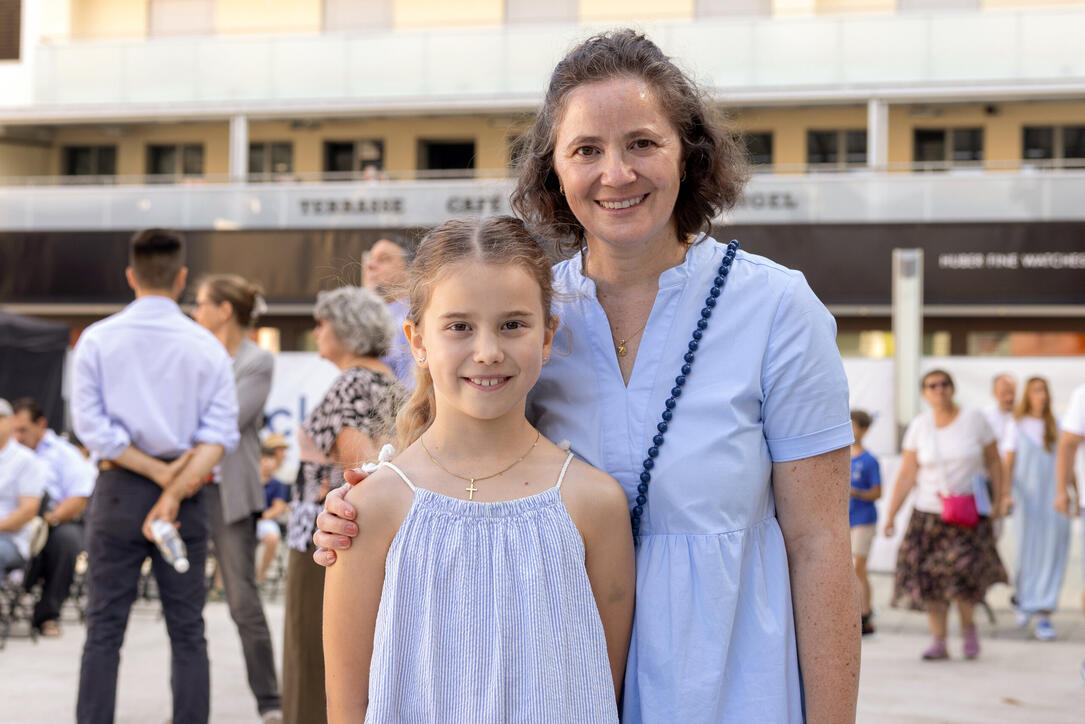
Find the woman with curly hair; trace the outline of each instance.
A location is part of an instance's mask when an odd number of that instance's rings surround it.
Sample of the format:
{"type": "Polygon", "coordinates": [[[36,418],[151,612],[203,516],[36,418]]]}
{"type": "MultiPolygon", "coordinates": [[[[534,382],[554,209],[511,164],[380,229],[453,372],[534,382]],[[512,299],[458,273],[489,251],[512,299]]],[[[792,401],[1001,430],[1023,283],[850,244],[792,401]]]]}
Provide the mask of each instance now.
{"type": "Polygon", "coordinates": [[[321,401],[309,414],[298,431],[301,464],[293,490],[287,533],[288,559],[285,600],[283,720],[296,724],[325,721],[324,668],[321,642],[324,569],[313,562],[311,539],[317,514],[334,481],[341,480],[342,470],[373,458],[390,433],[391,405],[402,391],[393,372],[379,358],[387,353],[393,336],[390,317],[383,300],[368,290],[350,286],[318,293],[314,311],[316,343],[319,355],[336,365],[341,372],[321,401]]]}
{"type": "MultiPolygon", "coordinates": [[[[709,237],[712,220],[736,203],[748,173],[743,147],[693,82],[644,35],[621,29],[591,38],[572,50],[555,68],[541,109],[526,141],[512,208],[539,233],[550,237],[571,257],[554,266],[555,315],[561,319],[550,360],[528,400],[527,417],[551,440],[569,440],[575,455],[616,478],[627,494],[637,552],[636,613],[624,684],[623,722],[837,722],[854,720],[859,668],[859,600],[851,560],[847,510],[851,429],[846,378],[835,342],[835,322],[799,273],[709,237]]],[[[338,492],[328,503],[316,541],[322,546],[344,548],[357,526],[329,515],[355,517],[338,492]]],[[[331,551],[321,551],[319,561],[331,562],[331,551]]]]}

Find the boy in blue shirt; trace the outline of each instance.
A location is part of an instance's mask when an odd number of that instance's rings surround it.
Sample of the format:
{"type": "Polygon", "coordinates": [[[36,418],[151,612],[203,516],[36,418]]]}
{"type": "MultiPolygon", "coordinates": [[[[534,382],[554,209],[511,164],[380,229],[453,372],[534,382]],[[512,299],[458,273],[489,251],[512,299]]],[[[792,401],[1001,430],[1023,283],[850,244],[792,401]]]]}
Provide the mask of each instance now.
{"type": "Polygon", "coordinates": [[[851,541],[855,570],[860,584],[862,624],[862,635],[874,634],[875,628],[871,620],[871,592],[867,569],[867,559],[876,530],[877,512],[874,503],[881,495],[880,467],[876,459],[862,445],[862,441],[872,422],[870,415],[862,410],[851,410],[851,417],[854,439],[851,449],[851,484],[849,510],[849,520],[851,528],[851,541]]]}

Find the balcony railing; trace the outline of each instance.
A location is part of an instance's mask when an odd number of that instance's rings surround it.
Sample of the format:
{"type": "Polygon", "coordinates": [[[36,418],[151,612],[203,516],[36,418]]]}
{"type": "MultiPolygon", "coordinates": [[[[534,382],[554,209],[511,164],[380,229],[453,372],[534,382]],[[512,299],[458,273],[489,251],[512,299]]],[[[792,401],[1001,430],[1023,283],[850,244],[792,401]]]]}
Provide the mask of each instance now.
{"type": "MultiPolygon", "coordinates": [[[[129,230],[151,226],[197,229],[376,228],[429,226],[454,216],[506,213],[513,181],[506,178],[477,178],[468,180],[428,180],[400,181],[237,184],[203,180],[199,183],[172,185],[120,183],[106,186],[0,186],[0,230],[129,230]]],[[[789,223],[901,223],[973,221],[1085,221],[1085,170],[1022,170],[997,173],[970,172],[935,174],[912,174],[867,172],[797,175],[754,175],[739,206],[719,220],[723,223],[756,224],[789,223]]]]}
{"type": "MultiPolygon", "coordinates": [[[[33,98],[27,110],[98,109],[104,114],[142,111],[166,114],[202,109],[208,112],[271,112],[288,109],[318,111],[464,106],[529,108],[538,102],[555,62],[569,46],[598,28],[580,25],[524,26],[470,29],[402,30],[361,34],[184,37],[129,41],[88,41],[35,47],[33,98]]],[[[940,88],[1057,86],[1061,84],[1080,89],[1085,80],[1085,46],[1080,35],[1085,23],[1085,8],[1053,8],[1040,10],[728,19],[645,24],[645,30],[701,82],[738,101],[800,93],[812,98],[854,94],[936,91],[940,88]]],[[[0,99],[8,114],[22,103],[0,99]]]]}

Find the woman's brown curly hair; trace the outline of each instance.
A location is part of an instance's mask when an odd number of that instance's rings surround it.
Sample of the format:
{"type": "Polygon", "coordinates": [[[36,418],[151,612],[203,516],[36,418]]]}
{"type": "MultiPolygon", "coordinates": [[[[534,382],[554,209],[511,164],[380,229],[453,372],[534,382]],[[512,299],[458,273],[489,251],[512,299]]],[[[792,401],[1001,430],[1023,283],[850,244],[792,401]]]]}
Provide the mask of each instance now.
{"type": "Polygon", "coordinates": [[[695,83],[646,36],[629,28],[598,34],[573,49],[557,64],[550,80],[543,106],[522,142],[517,185],[511,197],[512,208],[539,233],[555,241],[559,250],[567,255],[584,247],[585,229],[572,212],[560,190],[560,184],[554,168],[554,151],[557,131],[569,92],[582,85],[620,77],[642,78],[654,89],[657,100],[681,139],[685,174],[673,211],[678,238],[684,242],[691,236],[710,229],[712,219],[737,203],[749,172],[744,145],[695,83]]]}

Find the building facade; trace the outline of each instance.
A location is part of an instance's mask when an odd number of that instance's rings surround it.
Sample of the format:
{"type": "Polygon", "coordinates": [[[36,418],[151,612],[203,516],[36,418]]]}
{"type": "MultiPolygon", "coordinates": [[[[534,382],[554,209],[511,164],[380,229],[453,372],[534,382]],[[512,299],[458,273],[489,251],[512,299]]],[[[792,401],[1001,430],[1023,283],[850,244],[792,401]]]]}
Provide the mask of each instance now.
{"type": "Polygon", "coordinates": [[[927,351],[934,354],[1085,354],[1085,44],[1085,2],[1011,2],[1000,0],[626,0],[233,0],[0,0],[0,171],[0,303],[11,310],[68,321],[77,330],[128,299],[120,274],[130,232],[152,224],[183,228],[191,239],[193,272],[234,271],[261,281],[269,291],[273,327],[284,350],[305,347],[311,300],[318,288],[358,280],[361,254],[382,233],[412,236],[450,216],[506,211],[517,136],[532,120],[554,63],[572,44],[603,28],[636,23],[704,85],[745,135],[756,173],[741,206],[718,221],[717,236],[739,237],[746,247],[803,270],[838,318],[842,352],[870,356],[889,355],[890,255],[894,247],[925,250],[927,351]]]}

